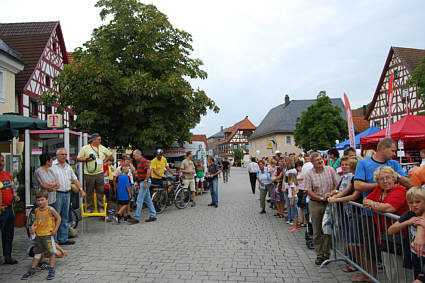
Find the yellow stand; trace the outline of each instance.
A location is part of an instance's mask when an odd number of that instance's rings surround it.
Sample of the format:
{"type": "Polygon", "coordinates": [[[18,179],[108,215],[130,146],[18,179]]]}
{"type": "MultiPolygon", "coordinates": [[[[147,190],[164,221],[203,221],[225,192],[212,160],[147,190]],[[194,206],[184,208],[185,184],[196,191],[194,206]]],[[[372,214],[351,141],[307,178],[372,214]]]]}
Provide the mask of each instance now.
{"type": "Polygon", "coordinates": [[[107,204],[105,195],[103,196],[104,208],[104,212],[102,212],[102,213],[98,211],[97,202],[97,196],[95,192],[94,194],[94,203],[95,209],[94,207],[94,212],[90,213],[87,213],[87,205],[88,204],[84,203],[81,205],[82,221],[82,233],[84,233],[84,227],[86,223],[85,223],[84,219],[88,217],[104,217],[105,221],[104,229],[104,233],[107,233],[107,227],[106,223],[107,215],[107,204]]]}

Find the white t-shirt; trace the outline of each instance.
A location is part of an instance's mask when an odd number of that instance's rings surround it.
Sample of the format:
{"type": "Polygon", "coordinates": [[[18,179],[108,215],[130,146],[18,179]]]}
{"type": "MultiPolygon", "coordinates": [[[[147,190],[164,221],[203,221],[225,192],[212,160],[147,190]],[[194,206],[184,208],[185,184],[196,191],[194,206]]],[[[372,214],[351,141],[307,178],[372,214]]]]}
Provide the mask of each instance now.
{"type": "Polygon", "coordinates": [[[247,167],[248,167],[248,172],[251,173],[257,173],[259,169],[258,164],[255,162],[250,162],[247,167]]]}
{"type": "Polygon", "coordinates": [[[305,175],[309,170],[313,168],[313,164],[310,162],[308,162],[304,164],[301,171],[302,175],[305,176],[305,175]]]}
{"type": "Polygon", "coordinates": [[[295,194],[296,197],[297,191],[297,186],[295,184],[291,184],[290,186],[289,184],[288,193],[288,199],[291,199],[292,197],[292,190],[294,190],[295,194]]]}

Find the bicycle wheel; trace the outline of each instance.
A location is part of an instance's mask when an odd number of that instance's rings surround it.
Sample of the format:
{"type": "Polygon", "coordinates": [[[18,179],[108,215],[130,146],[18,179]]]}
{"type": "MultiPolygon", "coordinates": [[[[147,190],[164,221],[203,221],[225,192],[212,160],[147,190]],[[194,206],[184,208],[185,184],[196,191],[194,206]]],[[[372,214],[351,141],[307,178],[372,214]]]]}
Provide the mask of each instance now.
{"type": "Polygon", "coordinates": [[[179,189],[178,190],[175,197],[175,206],[180,209],[186,208],[188,205],[190,201],[190,192],[188,188],[185,188],[183,187],[179,189]]]}
{"type": "Polygon", "coordinates": [[[75,229],[77,228],[79,221],[80,217],[78,213],[79,209],[77,210],[72,209],[72,213],[71,214],[72,218],[70,222],[70,227],[74,228],[75,229]]]}
{"type": "Polygon", "coordinates": [[[30,228],[34,222],[35,218],[35,207],[33,207],[30,211],[27,216],[25,227],[26,227],[27,235],[29,238],[30,236],[30,228]]]}
{"type": "Polygon", "coordinates": [[[166,199],[165,190],[159,190],[161,191],[156,191],[152,196],[152,201],[155,208],[157,214],[159,214],[163,212],[165,210],[166,206],[166,199]]]}

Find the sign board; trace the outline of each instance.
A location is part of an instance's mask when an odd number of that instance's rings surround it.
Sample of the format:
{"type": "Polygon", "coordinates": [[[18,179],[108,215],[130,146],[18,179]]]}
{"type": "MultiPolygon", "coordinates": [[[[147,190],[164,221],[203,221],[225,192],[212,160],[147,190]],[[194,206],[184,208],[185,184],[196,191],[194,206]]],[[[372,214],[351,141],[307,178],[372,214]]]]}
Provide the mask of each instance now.
{"type": "Polygon", "coordinates": [[[270,149],[274,148],[273,147],[273,144],[271,140],[270,142],[269,140],[267,148],[270,149]]]}
{"type": "Polygon", "coordinates": [[[47,127],[50,128],[62,128],[63,126],[63,118],[61,114],[51,114],[47,115],[47,127]]]}
{"type": "Polygon", "coordinates": [[[42,148],[34,148],[31,150],[31,154],[34,155],[41,155],[42,153],[42,148]]]}
{"type": "Polygon", "coordinates": [[[397,157],[405,157],[405,152],[403,150],[399,150],[398,152],[397,150],[397,157]]]}
{"type": "Polygon", "coordinates": [[[398,149],[400,150],[404,149],[404,142],[401,140],[399,140],[398,143],[398,149]]]}

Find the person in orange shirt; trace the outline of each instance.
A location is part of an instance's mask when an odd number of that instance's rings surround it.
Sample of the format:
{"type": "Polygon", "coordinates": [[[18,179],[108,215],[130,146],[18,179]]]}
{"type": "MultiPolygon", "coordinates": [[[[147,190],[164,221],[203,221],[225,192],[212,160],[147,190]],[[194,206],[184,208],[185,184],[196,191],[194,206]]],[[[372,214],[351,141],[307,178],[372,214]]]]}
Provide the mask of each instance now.
{"type": "Polygon", "coordinates": [[[61,222],[61,218],[54,208],[48,205],[48,192],[45,190],[41,190],[36,195],[36,200],[38,207],[35,212],[35,219],[31,229],[36,232],[36,237],[34,240],[34,257],[31,269],[23,275],[21,279],[26,279],[35,274],[36,267],[40,260],[43,253],[49,256],[50,266],[47,280],[51,280],[55,278],[55,273],[54,269],[56,248],[53,235],[54,236],[59,228],[61,222]]]}
{"type": "Polygon", "coordinates": [[[410,170],[408,174],[409,177],[413,186],[423,186],[425,183],[425,166],[421,166],[421,167],[413,169],[410,170]]]}

